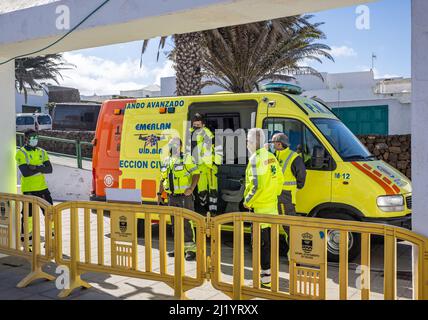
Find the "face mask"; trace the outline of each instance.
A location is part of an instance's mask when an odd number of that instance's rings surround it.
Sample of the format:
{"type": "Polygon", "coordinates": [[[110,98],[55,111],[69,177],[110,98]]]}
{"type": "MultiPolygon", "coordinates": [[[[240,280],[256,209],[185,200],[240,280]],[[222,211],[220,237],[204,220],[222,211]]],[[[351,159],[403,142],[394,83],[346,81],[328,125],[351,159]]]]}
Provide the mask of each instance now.
{"type": "Polygon", "coordinates": [[[38,144],[38,138],[30,138],[29,143],[30,146],[32,147],[36,147],[38,144]]]}
{"type": "Polygon", "coordinates": [[[276,150],[273,143],[269,143],[269,151],[273,153],[276,151],[276,150]]]}

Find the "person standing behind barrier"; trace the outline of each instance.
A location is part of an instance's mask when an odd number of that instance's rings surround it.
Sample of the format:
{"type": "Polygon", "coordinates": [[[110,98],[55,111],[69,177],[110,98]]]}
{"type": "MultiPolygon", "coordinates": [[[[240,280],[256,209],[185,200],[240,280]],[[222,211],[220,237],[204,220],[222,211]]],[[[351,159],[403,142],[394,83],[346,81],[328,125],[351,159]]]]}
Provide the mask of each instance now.
{"type": "Polygon", "coordinates": [[[297,190],[304,188],[306,177],[306,168],[303,160],[300,155],[289,148],[289,141],[287,136],[283,133],[277,133],[272,137],[272,141],[275,151],[275,155],[282,169],[284,180],[283,190],[278,198],[278,211],[284,215],[296,215],[296,198],[297,190]]]}
{"type": "MultiPolygon", "coordinates": [[[[177,137],[173,137],[168,144],[169,152],[169,156],[165,158],[161,166],[161,178],[158,196],[158,204],[163,203],[162,193],[165,191],[168,195],[168,205],[176,207],[182,207],[194,211],[194,205],[193,192],[198,182],[200,174],[198,168],[190,154],[183,154],[181,150],[182,145],[181,140],[177,137]]],[[[193,261],[196,257],[196,250],[194,230],[190,220],[184,219],[184,248],[187,261],[193,261]]],[[[172,258],[174,255],[174,251],[167,254],[172,258]]],[[[174,220],[172,216],[172,224],[174,224],[174,220]]]]}
{"type": "Polygon", "coordinates": [[[197,187],[198,202],[204,211],[206,211],[208,205],[208,211],[213,215],[217,214],[218,191],[217,173],[218,169],[217,165],[221,164],[221,152],[216,148],[221,148],[221,146],[214,148],[215,143],[214,139],[214,135],[205,125],[204,117],[201,114],[197,113],[192,117],[192,127],[190,131],[192,137],[191,146],[192,154],[194,157],[200,171],[200,178],[197,187]]]}
{"type": "MultiPolygon", "coordinates": [[[[45,174],[50,174],[54,171],[49,160],[48,154],[44,149],[37,147],[38,143],[38,133],[31,129],[25,132],[24,137],[24,146],[17,151],[15,159],[18,167],[21,173],[21,190],[24,195],[29,195],[36,196],[45,200],[49,203],[53,204],[52,198],[45,178],[45,174]]],[[[28,229],[30,235],[30,245],[32,238],[31,234],[33,229],[32,214],[32,206],[30,203],[29,206],[28,229]]],[[[24,241],[24,219],[22,211],[21,224],[21,240],[24,241]]],[[[43,215],[45,211],[42,209],[43,215]]]]}
{"type": "MultiPolygon", "coordinates": [[[[258,128],[249,129],[247,141],[247,147],[251,155],[246,170],[246,182],[244,196],[244,206],[249,209],[253,209],[254,213],[259,214],[274,215],[278,215],[278,206],[277,208],[278,196],[282,192],[283,176],[281,173],[281,169],[277,160],[264,146],[265,136],[263,130],[258,128]]],[[[270,259],[270,224],[262,223],[260,235],[261,245],[260,251],[261,257],[261,272],[260,276],[261,286],[265,288],[270,288],[271,282],[270,259]]]]}

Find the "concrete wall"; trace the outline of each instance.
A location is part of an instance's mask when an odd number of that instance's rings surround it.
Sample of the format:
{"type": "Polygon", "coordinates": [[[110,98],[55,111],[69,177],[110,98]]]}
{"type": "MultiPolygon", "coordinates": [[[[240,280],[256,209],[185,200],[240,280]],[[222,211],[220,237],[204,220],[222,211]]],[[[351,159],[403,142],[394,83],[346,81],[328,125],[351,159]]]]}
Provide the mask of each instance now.
{"type": "Polygon", "coordinates": [[[69,201],[80,200],[85,201],[89,200],[89,196],[92,188],[92,172],[88,170],[74,168],[55,164],[53,164],[54,174],[46,175],[47,182],[54,200],[59,201],[69,201]]]}
{"type": "MultiPolygon", "coordinates": [[[[46,175],[47,184],[54,201],[76,201],[74,200],[88,201],[92,186],[92,172],[89,170],[79,169],[63,165],[53,163],[53,174],[46,175]]],[[[17,179],[18,183],[18,191],[20,194],[20,182],[21,176],[18,169],[17,179]]]]}
{"type": "Polygon", "coordinates": [[[412,178],[414,191],[413,196],[413,215],[412,220],[413,230],[422,234],[428,237],[428,217],[427,210],[428,188],[428,172],[427,168],[428,158],[428,144],[427,133],[428,113],[428,20],[425,16],[428,11],[428,1],[424,0],[412,0],[412,105],[412,149],[413,165],[412,178]]]}
{"type": "MultiPolygon", "coordinates": [[[[0,119],[1,136],[0,151],[0,192],[16,193],[16,169],[15,160],[16,146],[15,141],[16,137],[15,104],[15,79],[14,75],[15,63],[13,60],[6,64],[0,65],[0,104],[2,112],[0,119]]],[[[0,61],[3,61],[4,58],[0,56],[0,61]]]]}

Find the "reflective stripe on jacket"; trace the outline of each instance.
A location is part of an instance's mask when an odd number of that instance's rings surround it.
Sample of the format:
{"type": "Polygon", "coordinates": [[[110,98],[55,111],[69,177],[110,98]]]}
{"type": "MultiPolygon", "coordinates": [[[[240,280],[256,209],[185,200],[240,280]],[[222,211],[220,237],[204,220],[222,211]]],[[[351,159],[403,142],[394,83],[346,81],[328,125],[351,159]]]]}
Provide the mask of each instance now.
{"type": "Polygon", "coordinates": [[[296,200],[297,186],[297,180],[292,171],[292,167],[293,161],[300,155],[289,148],[285,149],[280,151],[275,151],[275,155],[282,169],[282,172],[284,176],[283,190],[290,191],[292,196],[292,201],[295,205],[296,200]]]}
{"type": "MultiPolygon", "coordinates": [[[[41,166],[45,162],[49,160],[47,152],[41,148],[35,148],[32,150],[28,150],[24,147],[21,147],[17,152],[15,158],[18,167],[22,165],[26,165],[41,166]]],[[[24,192],[42,191],[48,188],[44,174],[39,172],[31,176],[25,177],[22,174],[21,179],[21,191],[24,192]]]]}
{"type": "MultiPolygon", "coordinates": [[[[261,148],[252,155],[249,160],[246,171],[246,186],[244,194],[244,203],[248,208],[253,208],[255,213],[264,214],[278,214],[277,206],[278,198],[282,191],[283,181],[283,176],[281,173],[281,169],[275,156],[264,148],[261,148]]],[[[261,227],[267,227],[267,224],[262,224],[261,227]]]]}
{"type": "Polygon", "coordinates": [[[167,157],[161,166],[161,179],[165,192],[169,194],[183,194],[185,190],[191,186],[192,182],[192,176],[201,173],[191,156],[185,156],[181,155],[180,157],[167,157]],[[172,176],[172,181],[169,180],[172,176]],[[170,190],[172,186],[173,190],[170,190]]]}
{"type": "Polygon", "coordinates": [[[215,146],[214,135],[206,126],[196,130],[191,127],[190,131],[192,139],[195,143],[190,145],[195,145],[196,149],[192,147],[192,154],[195,158],[198,166],[206,166],[210,168],[215,164],[221,164],[222,160],[222,146],[215,146]],[[193,136],[194,131],[196,133],[196,137],[193,136]]]}

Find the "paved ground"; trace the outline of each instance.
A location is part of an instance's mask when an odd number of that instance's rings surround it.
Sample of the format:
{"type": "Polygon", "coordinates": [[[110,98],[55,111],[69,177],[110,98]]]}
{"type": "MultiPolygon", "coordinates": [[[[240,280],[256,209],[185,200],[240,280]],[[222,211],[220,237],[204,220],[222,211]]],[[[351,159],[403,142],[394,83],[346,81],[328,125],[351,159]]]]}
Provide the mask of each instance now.
{"type": "MultiPolygon", "coordinates": [[[[99,273],[87,273],[81,277],[92,285],[92,289],[76,290],[68,299],[173,299],[173,290],[164,283],[159,282],[99,273]]],[[[16,288],[16,284],[30,271],[30,265],[23,259],[0,255],[0,299],[56,299],[59,292],[56,288],[54,282],[39,281],[23,289],[16,288]]],[[[398,275],[397,292],[399,299],[411,299],[412,295],[411,274],[411,247],[405,243],[398,243],[397,247],[398,257],[397,267],[399,271],[398,275]]],[[[371,299],[383,299],[383,245],[375,242],[372,246],[371,299]]],[[[223,233],[222,246],[222,276],[224,281],[231,282],[233,269],[232,256],[232,238],[230,233],[223,233]]],[[[228,299],[227,295],[215,290],[208,281],[201,287],[188,291],[187,296],[191,299],[228,299]]],[[[338,299],[338,269],[337,264],[330,263],[328,269],[327,299],[338,299]]],[[[359,273],[357,261],[349,264],[349,286],[348,291],[350,299],[360,299],[360,291],[357,286],[359,273]]],[[[110,218],[104,217],[105,264],[110,265],[110,218]]],[[[285,258],[281,256],[280,265],[280,291],[288,291],[288,264],[285,258]]],[[[245,260],[245,283],[251,286],[252,280],[251,253],[248,241],[246,241],[245,260]]],[[[95,264],[97,260],[96,225],[96,216],[92,214],[91,221],[92,260],[95,264]]],[[[157,237],[157,226],[153,225],[153,267],[155,272],[159,267],[159,259],[157,237]]],[[[69,253],[68,212],[64,212],[63,217],[64,243],[63,247],[65,256],[69,253]]],[[[138,269],[144,271],[144,240],[140,238],[138,248],[139,254],[138,269]]],[[[186,274],[194,276],[196,266],[195,262],[186,262],[186,274]]],[[[50,264],[44,268],[49,274],[55,274],[56,265],[50,264]]],[[[168,258],[168,271],[173,273],[173,258],[168,258]]],[[[83,246],[83,225],[80,235],[81,249],[83,246]]],[[[168,240],[168,247],[172,249],[173,245],[171,236],[168,240]]],[[[79,213],[80,219],[82,222],[83,214],[79,213]]],[[[83,249],[80,257],[84,258],[83,249]]]]}

